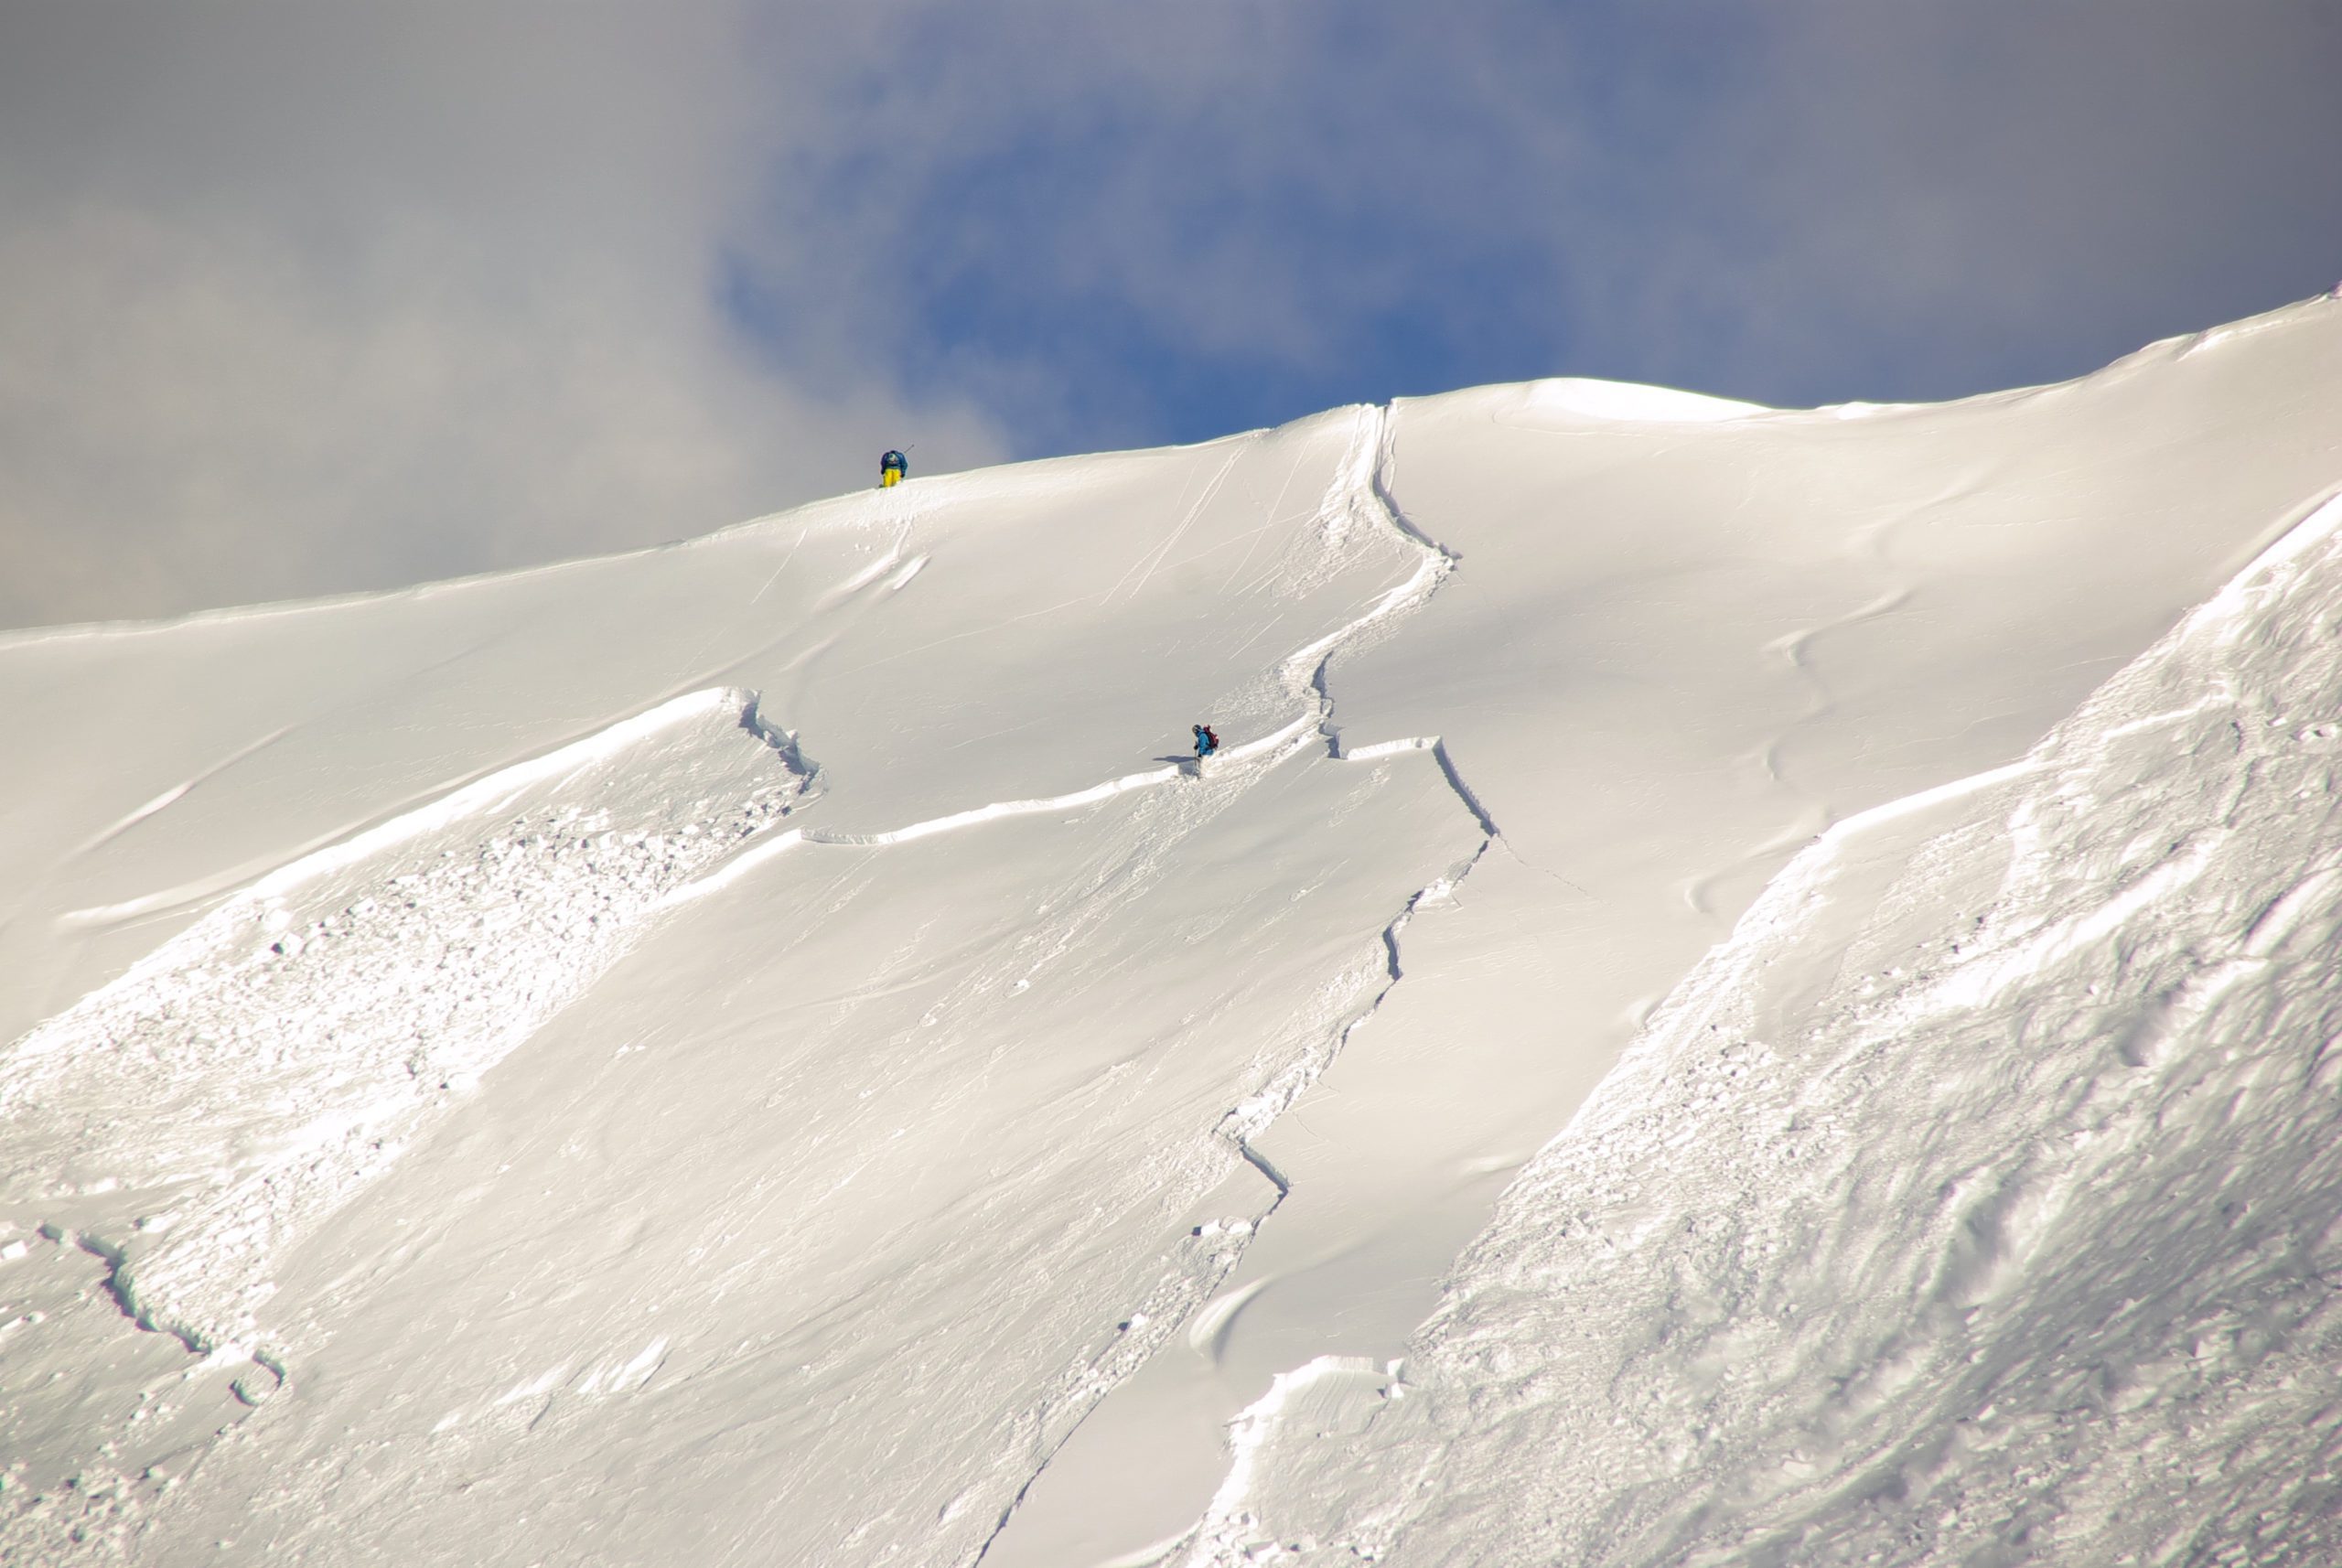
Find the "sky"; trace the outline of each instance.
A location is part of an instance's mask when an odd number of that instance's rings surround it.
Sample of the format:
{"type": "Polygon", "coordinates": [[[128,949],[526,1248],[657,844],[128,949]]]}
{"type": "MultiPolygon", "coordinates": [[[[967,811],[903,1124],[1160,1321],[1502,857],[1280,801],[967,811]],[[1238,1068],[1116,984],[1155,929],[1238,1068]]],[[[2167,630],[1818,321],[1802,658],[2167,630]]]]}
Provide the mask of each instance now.
{"type": "Polygon", "coordinates": [[[671,541],[871,481],[881,449],[906,447],[916,474],[1059,453],[1201,440],[1342,404],[1552,374],[1646,381],[1782,404],[1944,398],[2082,374],[2137,347],[2326,291],[2342,276],[2342,12],[2322,2],[1930,4],[1322,0],[886,0],[809,4],[48,5],[0,0],[0,627],[172,615],[225,604],[381,588],[671,541]]]}

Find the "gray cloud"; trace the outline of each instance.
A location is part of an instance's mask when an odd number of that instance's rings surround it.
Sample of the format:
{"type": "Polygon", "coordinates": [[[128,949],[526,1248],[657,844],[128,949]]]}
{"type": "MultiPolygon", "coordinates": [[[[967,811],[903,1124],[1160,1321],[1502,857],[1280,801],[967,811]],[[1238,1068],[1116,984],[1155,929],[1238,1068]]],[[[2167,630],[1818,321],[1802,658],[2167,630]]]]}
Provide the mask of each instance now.
{"type": "Polygon", "coordinates": [[[314,13],[295,6],[35,9],[0,21],[0,625],[172,613],[217,603],[380,586],[669,540],[869,479],[876,453],[916,421],[927,467],[996,457],[999,437],[965,408],[911,410],[876,377],[804,383],[747,359],[712,306],[713,252],[765,148],[791,130],[768,112],[741,49],[741,18],[708,11],[686,27],[641,8],[547,7],[496,14],[435,8],[314,13]]]}
{"type": "Polygon", "coordinates": [[[2342,144],[2342,99],[2329,85],[2342,60],[2342,14],[2326,5],[2244,3],[2216,7],[1991,4],[1958,6],[1815,5],[1777,12],[1755,55],[1726,73],[1692,122],[1703,134],[1652,169],[1678,211],[1705,214],[1699,223],[1658,225],[1631,253],[1605,253],[1579,306],[1592,354],[1773,400],[1946,396],[2081,372],[2154,338],[2209,325],[2315,293],[2342,273],[2342,170],[2325,150],[2342,144]]]}

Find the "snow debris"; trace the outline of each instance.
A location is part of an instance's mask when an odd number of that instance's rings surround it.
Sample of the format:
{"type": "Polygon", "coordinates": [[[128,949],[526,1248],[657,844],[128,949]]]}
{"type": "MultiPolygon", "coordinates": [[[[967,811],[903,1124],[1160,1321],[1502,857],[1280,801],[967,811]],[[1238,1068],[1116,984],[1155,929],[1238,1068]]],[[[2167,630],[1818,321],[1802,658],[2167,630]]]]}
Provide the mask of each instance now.
{"type": "Polygon", "coordinates": [[[1809,847],[1675,995],[1569,1129],[1525,1169],[1418,1339],[1405,1404],[1305,1398],[1365,1369],[1320,1362],[1287,1377],[1237,1427],[1235,1463],[1187,1561],[1258,1562],[1265,1541],[1294,1561],[1911,1563],[1970,1561],[2304,1563],[2342,1556],[2342,1326],[2332,1283],[2342,1275],[2342,1103],[2333,1097],[2342,948],[2342,831],[2330,749],[2311,730],[2272,716],[2342,711],[2342,650],[2331,631],[2342,591],[2342,500],[2328,505],[2093,698],[2016,770],[1809,847]],[[1812,912],[1851,898],[1877,911],[1851,935],[1812,912]]]}
{"type": "MultiPolygon", "coordinates": [[[[172,1199],[121,1241],[80,1239],[115,1262],[111,1289],[142,1326],[175,1334],[196,1351],[250,1338],[276,1252],[387,1166],[416,1129],[617,961],[663,897],[792,811],[806,784],[757,734],[751,694],[722,690],[683,697],[295,863],[223,905],[120,978],[21,1040],[0,1066],[0,1125],[11,1127],[10,1164],[57,1169],[81,1196],[115,1191],[121,1178],[71,1181],[89,1165],[136,1171],[135,1182],[172,1199]],[[695,798],[719,802],[697,820],[687,815],[695,798]]],[[[263,1384],[240,1381],[238,1396],[257,1404],[263,1384]]]]}

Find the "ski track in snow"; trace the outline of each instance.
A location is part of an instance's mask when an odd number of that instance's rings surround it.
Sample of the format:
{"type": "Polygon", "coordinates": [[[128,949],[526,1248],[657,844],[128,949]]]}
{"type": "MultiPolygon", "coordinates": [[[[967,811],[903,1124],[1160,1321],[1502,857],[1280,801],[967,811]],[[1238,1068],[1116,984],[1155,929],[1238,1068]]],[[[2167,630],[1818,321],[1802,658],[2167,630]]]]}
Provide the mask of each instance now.
{"type": "MultiPolygon", "coordinates": [[[[1208,1224],[1195,1237],[1213,1246],[1206,1268],[1134,1311],[1125,1327],[1157,1316],[1209,1338],[1226,1330],[1252,1292],[1216,1294],[1241,1261],[1246,1245],[1290,1195],[1291,1183],[1252,1144],[1317,1080],[1402,978],[1401,940],[1417,908],[1448,898],[1501,834],[1436,736],[1412,736],[1351,748],[1344,745],[1328,682],[1329,666],[1339,654],[1356,651],[1428,603],[1462,558],[1420,531],[1400,508],[1391,488],[1395,431],[1389,406],[1360,408],[1359,432],[1320,509],[1321,528],[1338,540],[1355,529],[1387,529],[1419,553],[1419,564],[1408,579],[1379,596],[1357,619],[1286,656],[1278,680],[1303,714],[1273,734],[1224,750],[1209,777],[1240,761],[1253,768],[1274,766],[1317,744],[1330,760],[1370,764],[1420,752],[1429,753],[1456,798],[1481,832],[1483,841],[1468,858],[1413,895],[1381,933],[1382,973],[1330,1031],[1295,1054],[1221,1120],[1218,1132],[1274,1189],[1271,1201],[1231,1230],[1208,1224]]],[[[1111,1366],[1079,1367],[1047,1402],[1076,1405],[1082,1413],[1065,1424],[976,1556],[979,1563],[1012,1520],[1031,1487],[1088,1413],[1147,1359],[1177,1341],[1165,1331],[1126,1349],[1111,1366]]],[[[1187,765],[1127,777],[1072,796],[986,808],[943,821],[954,823],[992,814],[1053,810],[1146,785],[1166,783],[1189,772],[1187,765]]],[[[1183,1535],[1131,1556],[1133,1563],[1156,1562],[1189,1538],[1183,1535]]],[[[778,854],[789,846],[778,841],[756,854],[778,854]]],[[[809,829],[800,842],[824,842],[809,829]]],[[[887,836],[905,836],[940,823],[887,836]]]]}
{"type": "MultiPolygon", "coordinates": [[[[1090,1411],[1151,1357],[1176,1341],[1176,1326],[1195,1320],[1241,1261],[1247,1243],[1289,1196],[1290,1183],[1252,1144],[1316,1080],[1400,981],[1399,940],[1418,906],[1448,896],[1495,840],[1488,817],[1453,768],[1438,736],[1411,737],[1345,752],[1327,682],[1327,668],[1338,654],[1356,649],[1426,604],[1458,560],[1413,528],[1389,499],[1387,474],[1391,458],[1390,409],[1379,405],[1358,410],[1359,431],[1319,511],[1320,527],[1337,542],[1357,528],[1388,528],[1422,554],[1410,578],[1380,595],[1354,620],[1284,658],[1277,679],[1302,714],[1269,735],[1228,747],[1208,764],[1169,767],[1135,774],[1066,796],[990,806],[881,835],[840,842],[805,829],[797,843],[891,843],[995,817],[1076,808],[1135,788],[1163,786],[1187,778],[1218,788],[1300,756],[1316,744],[1336,762],[1370,763],[1420,751],[1431,751],[1460,802],[1484,832],[1483,842],[1468,859],[1413,895],[1381,933],[1382,975],[1328,1032],[1293,1055],[1223,1117],[1217,1133],[1273,1187],[1274,1197],[1247,1220],[1199,1227],[1188,1244],[1194,1266],[1165,1285],[1124,1320],[1124,1329],[1157,1325],[1154,1334],[1130,1336],[1101,1359],[1070,1368],[1041,1404],[1071,1411],[976,1554],[979,1563],[1010,1523],[1032,1486],[1090,1411]]],[[[778,839],[762,854],[791,848],[778,839]]]]}
{"type": "MultiPolygon", "coordinates": [[[[1659,1010],[1571,1125],[1522,1171],[1402,1361],[1327,1357],[1285,1373],[1231,1426],[1231,1465],[1196,1528],[1123,1561],[1726,1563],[2342,1561],[2342,1330],[2331,1304],[2342,1274],[2342,1131],[2325,981],[2342,962],[2342,869],[2329,831],[2340,741],[2338,502],[2293,530],[2019,762],[1794,834],[1681,891],[1701,911],[1716,883],[1821,830],[1659,1010]]],[[[691,675],[724,638],[713,629],[651,709],[541,757],[403,801],[381,825],[135,900],[62,917],[90,926],[199,903],[208,912],[135,967],[0,1054],[0,1178],[49,1208],[37,1240],[0,1226],[0,1258],[109,1335],[124,1326],[87,1283],[99,1265],[147,1367],[191,1350],[249,1406],[300,1369],[259,1327],[282,1252],[393,1165],[479,1079],[677,911],[790,854],[869,854],[987,825],[1128,802],[1125,865],[1157,875],[1180,837],[1295,757],[1370,766],[1427,753],[1481,839],[1387,921],[1371,903],[1336,972],[1233,1037],[1252,1056],[1210,1138],[1211,1097],[1178,1147],[1188,1166],[1257,1172],[1251,1209],[1136,1252],[1081,1305],[1076,1334],[1018,1363],[926,1551],[982,1559],[1072,1431],[1143,1363],[1179,1339],[1213,1354],[1266,1279],[1218,1296],[1292,1183],[1254,1144],[1391,996],[1408,926],[1505,840],[1437,734],[1347,746],[1328,671],[1423,607],[1460,562],[1399,507],[1391,410],[1362,409],[1313,518],[1321,540],[1241,591],[1319,588],[1364,559],[1342,542],[1391,529],[1417,556],[1413,573],[1209,710],[1248,739],[1215,757],[855,833],[779,824],[830,782],[739,689],[709,690],[755,654],[691,675]]],[[[21,1466],[0,1477],[0,1557],[75,1562],[127,1551],[142,1501],[171,1484],[107,1443],[82,1474],[27,1501],[21,1466]]],[[[634,1334],[516,1380],[498,1402],[534,1427],[562,1383],[586,1398],[645,1391],[669,1364],[670,1335],[634,1334]]],[[[1216,471],[1198,469],[1108,596],[1183,570],[1176,551],[1237,471],[1238,437],[1216,471]]],[[[811,609],[902,590],[928,566],[899,490],[868,511],[894,541],[811,609]]],[[[1817,638],[1904,607],[1907,586],[1772,644],[1821,717],[1836,701],[1810,657],[1817,638]]],[[[281,730],[118,816],[76,854],[136,828],[281,730]]],[[[44,1360],[37,1310],[0,1327],[20,1380],[44,1360]]],[[[1084,939],[1070,920],[1019,938],[1016,957],[1084,939]]],[[[121,1446],[203,1463],[205,1438],[166,1450],[123,1426],[121,1446]]],[[[1795,718],[1750,763],[1780,783],[1795,718]]],[[[1243,575],[1260,535],[1291,525],[1281,489],[1228,581],[1243,575]]],[[[826,658],[836,636],[807,639],[787,672],[826,658]]],[[[300,1415],[282,1403],[231,1445],[300,1415]]],[[[1548,382],[1561,407],[1595,394],[1548,382]]]]}
{"type": "Polygon", "coordinates": [[[74,856],[91,854],[147,819],[177,802],[198,786],[226,772],[231,768],[290,735],[295,726],[286,724],[233,750],[113,822],[75,848],[74,856]]]}
{"type": "Polygon", "coordinates": [[[1521,1173],[1403,1362],[1379,1369],[1330,1357],[1288,1374],[1235,1425],[1233,1466],[1183,1560],[1193,1564],[1572,1563],[1636,1565],[2019,1563],[2301,1564],[2342,1559],[2342,1136],[2334,975],[2342,965],[2342,502],[2329,502],[2085,703],[2022,762],[1848,819],[1799,855],[1669,1001],[1569,1127],[1521,1173]]]}

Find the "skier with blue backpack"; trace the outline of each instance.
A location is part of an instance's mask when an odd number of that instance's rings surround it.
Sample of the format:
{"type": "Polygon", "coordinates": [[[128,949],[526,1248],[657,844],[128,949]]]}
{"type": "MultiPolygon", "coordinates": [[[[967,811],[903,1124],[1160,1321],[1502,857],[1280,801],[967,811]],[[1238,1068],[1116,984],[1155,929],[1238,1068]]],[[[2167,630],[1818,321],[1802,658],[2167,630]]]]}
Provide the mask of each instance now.
{"type": "Polygon", "coordinates": [[[1198,724],[1192,726],[1196,752],[1199,766],[1203,759],[1216,753],[1219,747],[1219,742],[1215,733],[1209,726],[1198,724]]]}

